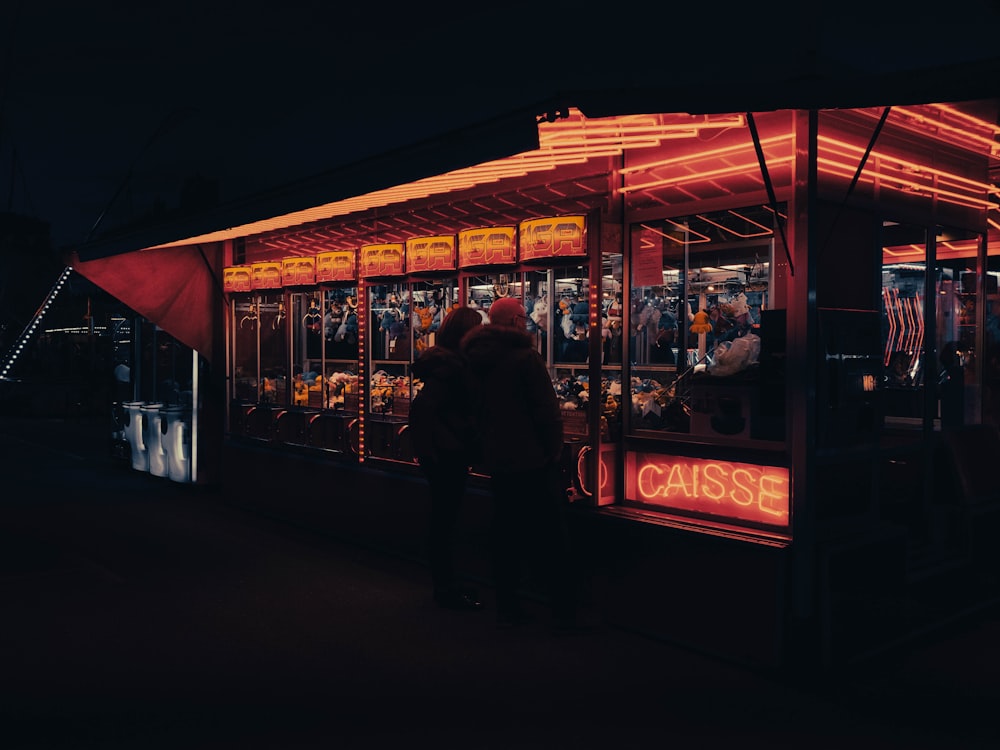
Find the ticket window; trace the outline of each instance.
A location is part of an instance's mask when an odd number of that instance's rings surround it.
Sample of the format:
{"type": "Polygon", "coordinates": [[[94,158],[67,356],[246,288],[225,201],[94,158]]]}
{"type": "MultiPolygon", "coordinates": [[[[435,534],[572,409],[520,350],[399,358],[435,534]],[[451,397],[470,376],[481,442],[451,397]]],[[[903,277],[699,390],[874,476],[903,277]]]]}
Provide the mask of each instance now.
{"type": "MultiPolygon", "coordinates": [[[[628,424],[630,431],[700,435],[722,439],[780,439],[780,434],[753,434],[761,402],[761,380],[754,378],[768,332],[761,329],[771,302],[774,214],[768,206],[751,207],[645,222],[631,228],[631,279],[624,346],[630,364],[628,424]]],[[[784,421],[758,419],[758,425],[780,425],[784,421]]],[[[768,395],[768,402],[784,403],[768,395]]]]}

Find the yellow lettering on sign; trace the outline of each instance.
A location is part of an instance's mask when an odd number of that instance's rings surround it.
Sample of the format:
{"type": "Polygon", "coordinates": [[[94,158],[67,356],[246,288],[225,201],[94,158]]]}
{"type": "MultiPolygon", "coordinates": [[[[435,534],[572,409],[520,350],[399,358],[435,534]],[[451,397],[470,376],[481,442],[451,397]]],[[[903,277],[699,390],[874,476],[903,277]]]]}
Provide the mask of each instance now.
{"type": "Polygon", "coordinates": [[[516,244],[517,230],[513,226],[465,230],[458,234],[458,254],[459,266],[463,268],[486,265],[512,264],[516,262],[516,244]]]}
{"type": "Polygon", "coordinates": [[[450,236],[420,238],[408,240],[406,244],[406,262],[407,272],[416,272],[440,270],[454,270],[456,258],[455,253],[455,238],[450,236]]]}
{"type": "Polygon", "coordinates": [[[538,219],[520,222],[520,250],[521,260],[529,260],[568,256],[586,256],[586,248],[584,240],[585,216],[567,216],[548,219],[538,219]]]}

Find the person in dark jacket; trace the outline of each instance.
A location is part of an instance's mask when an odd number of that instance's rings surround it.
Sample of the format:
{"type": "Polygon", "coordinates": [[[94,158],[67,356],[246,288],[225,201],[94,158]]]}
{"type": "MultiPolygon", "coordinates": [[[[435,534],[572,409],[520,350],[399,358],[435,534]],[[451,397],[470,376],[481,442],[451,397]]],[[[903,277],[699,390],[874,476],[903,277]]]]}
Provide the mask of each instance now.
{"type": "Polygon", "coordinates": [[[454,556],[454,536],[467,482],[468,470],[474,459],[475,434],[470,407],[471,392],[465,360],[459,351],[459,343],[467,332],[482,325],[482,315],[470,308],[455,308],[447,315],[437,331],[435,345],[425,350],[412,364],[412,374],[423,383],[412,403],[409,416],[409,429],[415,455],[428,484],[430,503],[427,537],[427,552],[435,600],[439,606],[449,609],[476,610],[482,606],[474,591],[461,588],[456,579],[454,556]]]}
{"type": "Polygon", "coordinates": [[[576,601],[565,512],[568,501],[559,462],[563,446],[562,415],[546,363],[533,346],[533,339],[527,332],[526,309],[516,299],[504,297],[491,304],[488,325],[470,331],[461,342],[475,386],[477,420],[483,468],[489,473],[494,501],[494,515],[491,533],[493,574],[496,593],[498,626],[511,627],[527,621],[517,593],[526,563],[525,554],[541,564],[540,571],[548,588],[554,630],[570,630],[576,627],[576,601]]]}

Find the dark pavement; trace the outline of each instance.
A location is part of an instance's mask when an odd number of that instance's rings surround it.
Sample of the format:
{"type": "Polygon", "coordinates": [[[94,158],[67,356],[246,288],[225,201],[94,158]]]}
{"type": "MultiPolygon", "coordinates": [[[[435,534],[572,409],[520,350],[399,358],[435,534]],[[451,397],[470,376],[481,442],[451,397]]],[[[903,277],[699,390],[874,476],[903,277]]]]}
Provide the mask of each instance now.
{"type": "Polygon", "coordinates": [[[428,578],[421,564],[338,541],[319,533],[246,513],[219,492],[163,481],[111,461],[103,421],[0,419],[3,479],[0,537],[0,748],[570,748],[994,748],[1000,735],[995,718],[1000,691],[1000,611],[992,607],[894,653],[823,680],[766,674],[607,626],[592,634],[555,638],[540,624],[513,631],[496,630],[491,612],[441,612],[431,604],[428,578]]]}

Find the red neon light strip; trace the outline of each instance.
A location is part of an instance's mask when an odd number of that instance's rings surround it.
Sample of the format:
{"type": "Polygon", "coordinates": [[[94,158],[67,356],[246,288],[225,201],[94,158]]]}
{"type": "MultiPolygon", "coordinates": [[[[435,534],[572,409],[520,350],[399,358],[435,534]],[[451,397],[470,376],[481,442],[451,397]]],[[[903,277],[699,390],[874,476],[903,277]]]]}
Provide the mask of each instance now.
{"type": "Polygon", "coordinates": [[[357,283],[357,291],[358,346],[359,350],[358,367],[358,446],[359,463],[363,463],[365,459],[365,430],[367,391],[366,345],[367,337],[367,320],[368,294],[364,279],[359,279],[357,283]]]}

